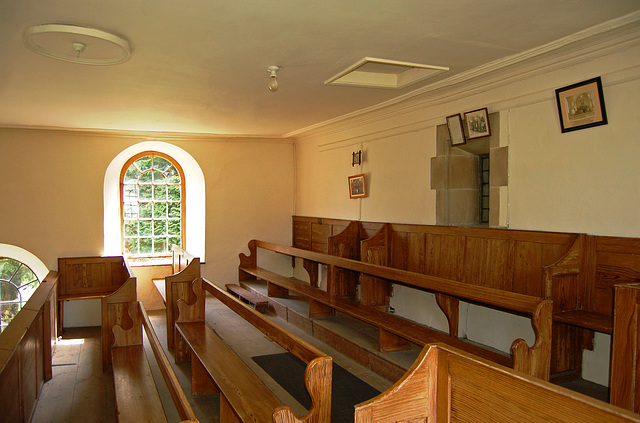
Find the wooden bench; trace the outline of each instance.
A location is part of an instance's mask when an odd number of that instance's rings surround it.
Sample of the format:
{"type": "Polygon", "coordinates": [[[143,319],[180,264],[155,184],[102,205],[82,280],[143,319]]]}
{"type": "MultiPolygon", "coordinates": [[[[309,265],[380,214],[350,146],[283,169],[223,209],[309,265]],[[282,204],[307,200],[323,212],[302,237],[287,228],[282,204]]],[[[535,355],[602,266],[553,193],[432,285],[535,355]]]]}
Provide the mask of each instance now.
{"type": "Polygon", "coordinates": [[[165,278],[166,311],[167,345],[171,351],[174,347],[175,325],[178,313],[177,304],[177,299],[182,298],[191,304],[195,299],[188,287],[195,279],[200,278],[200,260],[175,245],[172,250],[172,266],[173,274],[165,278]]]}
{"type": "MultiPolygon", "coordinates": [[[[361,260],[462,282],[545,298],[553,300],[553,332],[551,364],[551,380],[559,381],[581,378],[583,349],[593,350],[594,331],[612,335],[615,310],[614,303],[614,286],[618,284],[631,284],[640,282],[640,238],[631,238],[565,233],[484,228],[467,228],[442,226],[353,221],[312,217],[293,216],[293,247],[361,260]]],[[[354,295],[356,285],[361,282],[358,275],[339,269],[329,268],[328,291],[337,295],[354,295]]],[[[391,289],[383,280],[359,286],[366,302],[382,307],[386,307],[391,289]]],[[[303,266],[308,271],[311,284],[317,284],[318,264],[304,259],[303,266]]],[[[611,387],[618,383],[629,386],[631,382],[611,377],[611,387]]],[[[611,357],[626,353],[615,350],[617,343],[612,343],[611,357]]],[[[443,302],[436,296],[443,311],[452,304],[448,301],[443,302]]],[[[456,323],[449,318],[450,334],[454,334],[456,323]]],[[[622,378],[631,377],[628,371],[622,378]]]]}
{"type": "Polygon", "coordinates": [[[640,350],[640,283],[615,285],[615,309],[611,364],[611,380],[610,403],[640,414],[640,369],[637,364],[640,350]]]}
{"type": "MultiPolygon", "coordinates": [[[[258,278],[267,281],[268,296],[286,296],[290,290],[309,297],[311,318],[331,314],[336,310],[377,326],[379,331],[379,350],[390,351],[404,348],[408,340],[421,345],[433,342],[446,342],[499,363],[513,366],[518,370],[543,379],[549,379],[551,344],[551,301],[527,295],[480,286],[469,285],[464,283],[388,267],[309,251],[256,240],[251,240],[249,244],[250,255],[240,254],[239,281],[245,281],[258,278]],[[480,347],[457,338],[389,313],[379,308],[360,304],[350,299],[331,294],[292,277],[285,277],[257,266],[257,253],[259,248],[327,265],[331,268],[338,268],[428,291],[437,292],[446,296],[463,299],[472,302],[530,316],[536,335],[535,344],[530,348],[523,339],[515,340],[511,348],[513,358],[492,349],[480,347]]],[[[448,316],[452,316],[457,310],[452,306],[448,316]]]]}
{"type": "Polygon", "coordinates": [[[119,422],[166,422],[167,418],[144,350],[142,330],[144,330],[178,414],[182,422],[199,422],[191,407],[163,350],[142,304],[136,300],[136,278],[128,280],[117,292],[102,298],[103,328],[107,328],[111,335],[102,341],[108,343],[107,350],[111,357],[110,366],[113,372],[116,403],[116,413],[119,422]]]}
{"type": "Polygon", "coordinates": [[[123,256],[86,256],[84,257],[76,257],[58,258],[59,283],[57,288],[58,314],[59,321],[58,326],[62,332],[64,321],[64,302],[72,300],[98,299],[114,292],[124,284],[132,275],[131,269],[123,256]]]}
{"type": "Polygon", "coordinates": [[[568,390],[538,379],[526,376],[443,344],[427,345],[411,368],[395,385],[371,400],[356,405],[354,422],[359,423],[388,422],[489,422],[493,423],[534,422],[597,422],[640,422],[640,416],[623,409],[568,390]]]}
{"type": "Polygon", "coordinates": [[[249,303],[254,305],[254,307],[257,311],[264,312],[267,308],[269,302],[265,300],[260,296],[241,287],[241,286],[233,284],[226,284],[225,287],[227,291],[235,295],[249,303]]]}
{"type": "Polygon", "coordinates": [[[332,357],[328,356],[306,342],[283,329],[263,315],[208,281],[198,278],[191,283],[190,290],[196,300],[190,305],[182,298],[177,299],[179,314],[176,322],[175,355],[177,362],[190,360],[192,367],[192,395],[220,394],[220,422],[263,422],[272,421],[277,423],[308,422],[329,423],[331,412],[332,357]],[[307,415],[297,418],[289,407],[283,405],[252,371],[204,320],[204,288],[210,293],[246,320],[307,364],[305,375],[305,385],[312,401],[312,405],[307,415]]]}

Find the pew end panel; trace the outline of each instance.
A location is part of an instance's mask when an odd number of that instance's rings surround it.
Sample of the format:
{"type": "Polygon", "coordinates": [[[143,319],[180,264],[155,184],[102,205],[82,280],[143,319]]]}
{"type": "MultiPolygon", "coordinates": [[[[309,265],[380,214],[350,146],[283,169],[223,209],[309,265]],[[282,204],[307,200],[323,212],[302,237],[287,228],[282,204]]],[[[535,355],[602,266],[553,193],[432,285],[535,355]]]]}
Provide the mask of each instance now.
{"type": "Polygon", "coordinates": [[[469,422],[577,422],[640,422],[640,416],[622,409],[495,364],[445,345],[433,344],[425,347],[414,364],[396,384],[378,396],[355,406],[355,423],[392,422],[469,422]]]}
{"type": "MultiPolygon", "coordinates": [[[[166,303],[167,345],[170,350],[174,348],[174,330],[170,330],[174,325],[178,315],[177,302],[178,299],[183,299],[189,303],[195,302],[195,297],[192,292],[188,289],[188,285],[195,279],[200,277],[200,262],[199,258],[191,256],[179,248],[174,247],[173,252],[174,262],[182,263],[181,268],[178,273],[165,277],[165,291],[167,299],[166,303]],[[182,257],[189,257],[187,264],[184,264],[186,260],[182,257]]],[[[201,309],[204,310],[204,305],[201,309]]]]}
{"type": "Polygon", "coordinates": [[[629,284],[615,285],[615,296],[616,310],[614,318],[613,346],[612,350],[610,382],[610,403],[640,414],[640,369],[637,364],[640,357],[640,284],[629,284]]]}
{"type": "Polygon", "coordinates": [[[111,294],[101,298],[101,314],[102,326],[101,330],[102,348],[102,356],[103,372],[112,372],[112,368],[111,349],[115,341],[114,327],[118,327],[120,331],[119,334],[127,339],[122,341],[126,346],[127,342],[142,344],[142,331],[137,310],[130,310],[131,303],[137,301],[136,278],[129,278],[118,290],[111,294]],[[126,334],[122,333],[125,330],[126,334]]]}
{"type": "MultiPolygon", "coordinates": [[[[340,257],[359,260],[360,259],[361,231],[359,222],[350,222],[347,227],[337,234],[328,237],[328,254],[340,257]]],[[[359,273],[333,266],[328,267],[327,293],[352,299],[356,299],[357,286],[359,282],[359,273]]]]}

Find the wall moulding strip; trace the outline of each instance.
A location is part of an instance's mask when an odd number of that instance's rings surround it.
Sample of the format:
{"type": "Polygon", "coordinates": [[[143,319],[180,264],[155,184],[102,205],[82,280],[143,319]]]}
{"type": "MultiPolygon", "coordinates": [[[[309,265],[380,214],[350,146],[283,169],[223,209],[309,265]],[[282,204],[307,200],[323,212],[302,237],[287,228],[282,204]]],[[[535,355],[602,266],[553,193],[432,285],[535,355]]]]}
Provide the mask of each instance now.
{"type": "Polygon", "coordinates": [[[441,102],[452,101],[477,93],[507,85],[520,80],[547,73],[640,45],[640,10],[593,27],[537,48],[500,59],[423,87],[388,101],[283,135],[294,138],[303,136],[320,137],[330,135],[324,130],[331,126],[330,132],[337,132],[359,127],[365,122],[378,120],[382,116],[393,116],[424,108],[441,102]]]}

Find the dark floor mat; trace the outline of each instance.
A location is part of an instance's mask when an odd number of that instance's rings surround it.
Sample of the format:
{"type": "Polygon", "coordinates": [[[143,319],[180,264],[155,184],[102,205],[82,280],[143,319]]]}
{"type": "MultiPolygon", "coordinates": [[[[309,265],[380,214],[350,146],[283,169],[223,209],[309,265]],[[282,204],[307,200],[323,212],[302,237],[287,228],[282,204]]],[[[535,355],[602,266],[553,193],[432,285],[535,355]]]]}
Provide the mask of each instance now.
{"type": "MultiPolygon", "coordinates": [[[[379,391],[341,367],[334,363],[333,368],[332,395],[332,423],[353,422],[354,416],[354,406],[379,394],[379,391]]],[[[275,354],[251,357],[256,363],[305,408],[309,409],[311,405],[311,400],[304,384],[304,375],[306,364],[290,353],[275,354]]]]}

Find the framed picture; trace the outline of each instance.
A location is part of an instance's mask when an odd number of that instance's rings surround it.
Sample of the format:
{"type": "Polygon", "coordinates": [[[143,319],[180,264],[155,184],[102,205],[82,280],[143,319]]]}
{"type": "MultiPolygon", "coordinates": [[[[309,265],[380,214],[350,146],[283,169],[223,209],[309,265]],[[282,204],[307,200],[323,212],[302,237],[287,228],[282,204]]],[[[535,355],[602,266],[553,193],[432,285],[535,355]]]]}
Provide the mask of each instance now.
{"type": "Polygon", "coordinates": [[[592,79],[557,89],[555,91],[562,133],[607,124],[607,118],[601,80],[600,76],[592,79]]]}
{"type": "Polygon", "coordinates": [[[468,140],[489,136],[491,135],[491,133],[488,112],[487,108],[483,108],[465,113],[464,112],[464,117],[468,133],[468,140]]]}
{"type": "Polygon", "coordinates": [[[348,177],[349,193],[351,199],[356,198],[361,198],[366,197],[366,191],[365,174],[359,174],[348,177]]]}
{"type": "Polygon", "coordinates": [[[489,113],[486,107],[466,113],[464,115],[464,120],[467,125],[467,138],[471,140],[477,138],[488,137],[491,133],[491,128],[489,125],[489,113]]]}
{"type": "Polygon", "coordinates": [[[466,140],[461,114],[454,114],[456,115],[447,116],[446,119],[451,141],[451,143],[453,146],[465,144],[466,140]]]}

